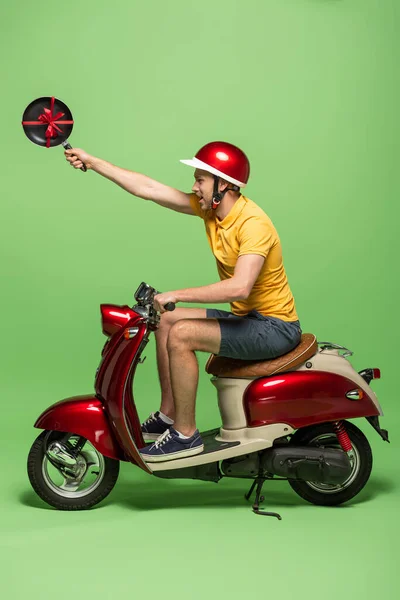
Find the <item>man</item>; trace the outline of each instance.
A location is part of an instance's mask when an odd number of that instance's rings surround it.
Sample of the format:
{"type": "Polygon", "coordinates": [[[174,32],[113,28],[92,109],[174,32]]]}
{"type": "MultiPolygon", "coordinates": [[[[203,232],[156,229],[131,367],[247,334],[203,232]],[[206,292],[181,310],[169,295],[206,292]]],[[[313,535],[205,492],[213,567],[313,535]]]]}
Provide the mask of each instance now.
{"type": "Polygon", "coordinates": [[[301,329],[283,264],[280,240],[271,220],[259,207],[239,192],[247,183],[250,171],[249,161],[244,153],[237,147],[225,142],[212,142],[201,148],[193,159],[180,161],[195,168],[192,195],[182,192],[151,179],[144,175],[120,168],[78,149],[65,150],[66,158],[74,168],[80,169],[82,164],[114,182],[133,195],[152,201],[167,208],[203,219],[208,240],[216,260],[220,281],[206,286],[166,292],[155,296],[155,306],[161,313],[160,326],[156,333],[157,360],[162,394],[161,410],[152,414],[142,425],[143,437],[156,443],[140,450],[145,461],[155,462],[190,456],[203,452],[203,444],[195,423],[195,403],[198,380],[198,366],[195,351],[248,360],[269,359],[285,354],[297,346],[301,339],[301,329]],[[230,303],[232,312],[203,308],[178,308],[172,312],[166,312],[163,307],[170,302],[181,302],[201,304],[230,303]]]}

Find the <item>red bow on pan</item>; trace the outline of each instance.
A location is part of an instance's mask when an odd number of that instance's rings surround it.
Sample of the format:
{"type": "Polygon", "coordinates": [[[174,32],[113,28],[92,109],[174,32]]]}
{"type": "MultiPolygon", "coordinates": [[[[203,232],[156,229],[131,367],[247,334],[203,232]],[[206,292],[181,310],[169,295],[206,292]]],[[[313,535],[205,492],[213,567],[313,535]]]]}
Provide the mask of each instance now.
{"type": "Polygon", "coordinates": [[[55,98],[53,96],[51,99],[50,109],[44,107],[44,113],[40,114],[37,121],[23,121],[22,124],[25,125],[48,125],[45,133],[46,141],[46,147],[49,148],[51,139],[57,137],[59,133],[63,133],[62,129],[57,125],[68,124],[73,124],[73,120],[59,120],[65,115],[61,111],[54,115],[53,114],[55,98]]]}

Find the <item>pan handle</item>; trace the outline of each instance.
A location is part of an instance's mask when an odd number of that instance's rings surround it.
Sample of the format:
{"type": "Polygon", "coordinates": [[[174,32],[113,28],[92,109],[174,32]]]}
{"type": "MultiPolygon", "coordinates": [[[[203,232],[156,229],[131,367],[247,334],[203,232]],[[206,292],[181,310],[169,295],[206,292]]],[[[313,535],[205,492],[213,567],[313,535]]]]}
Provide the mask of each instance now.
{"type": "MultiPolygon", "coordinates": [[[[65,142],[62,142],[62,147],[63,145],[64,149],[72,149],[72,147],[67,141],[63,141],[65,142]]],[[[85,164],[83,164],[83,166],[81,168],[82,171],[86,172],[87,170],[87,168],[85,164]]]]}

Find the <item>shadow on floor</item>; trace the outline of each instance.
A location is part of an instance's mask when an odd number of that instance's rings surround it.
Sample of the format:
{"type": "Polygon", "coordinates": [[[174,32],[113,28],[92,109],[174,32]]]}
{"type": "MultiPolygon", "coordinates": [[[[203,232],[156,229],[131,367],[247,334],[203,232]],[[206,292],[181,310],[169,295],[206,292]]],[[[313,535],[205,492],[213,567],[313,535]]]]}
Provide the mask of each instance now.
{"type": "MultiPolygon", "coordinates": [[[[226,478],[217,484],[205,482],[178,480],[162,480],[154,477],[141,475],[139,479],[133,480],[121,479],[111,493],[102,503],[90,510],[114,504],[137,510],[159,510],[166,509],[209,506],[223,509],[250,506],[254,499],[254,493],[249,501],[245,501],[244,494],[250,489],[251,480],[230,480],[226,478]]],[[[281,507],[297,507],[312,506],[297,495],[285,481],[271,481],[264,484],[263,493],[265,499],[261,507],[269,511],[269,506],[273,506],[276,511],[281,507]]],[[[338,508],[350,508],[355,505],[370,501],[380,496],[390,494],[396,487],[396,482],[388,478],[378,477],[373,477],[362,492],[354,499],[338,508]]],[[[25,489],[19,496],[19,500],[22,505],[34,508],[56,510],[46,504],[30,489],[25,489]]]]}

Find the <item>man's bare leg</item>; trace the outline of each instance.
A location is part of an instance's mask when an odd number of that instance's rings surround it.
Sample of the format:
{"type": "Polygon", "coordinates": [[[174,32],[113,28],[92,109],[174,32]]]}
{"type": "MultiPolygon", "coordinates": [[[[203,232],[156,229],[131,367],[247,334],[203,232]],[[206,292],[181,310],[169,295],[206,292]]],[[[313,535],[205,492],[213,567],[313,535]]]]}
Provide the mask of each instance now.
{"type": "MultiPolygon", "coordinates": [[[[218,354],[221,343],[221,333],[219,324],[217,319],[200,318],[194,319],[182,318],[177,320],[169,329],[169,333],[167,337],[167,350],[169,361],[170,379],[175,407],[175,419],[173,428],[167,424],[165,431],[154,444],[140,450],[142,457],[149,462],[172,460],[185,456],[193,456],[204,451],[204,444],[200,435],[196,430],[195,415],[195,405],[199,371],[195,350],[218,354]]],[[[161,382],[163,373],[161,369],[160,376],[161,382]]],[[[162,367],[166,366],[162,363],[162,367]]]]}
{"type": "Polygon", "coordinates": [[[199,372],[197,359],[195,354],[196,350],[218,354],[221,342],[221,332],[217,319],[200,320],[196,319],[177,321],[170,330],[167,343],[170,365],[172,389],[175,402],[175,412],[174,427],[179,433],[189,437],[193,435],[196,429],[195,418],[195,405],[199,372]]]}
{"type": "Polygon", "coordinates": [[[167,341],[171,327],[178,321],[182,319],[206,319],[206,309],[192,308],[178,308],[171,312],[166,312],[161,315],[161,319],[159,327],[155,334],[156,338],[156,348],[157,362],[162,398],[160,410],[165,415],[175,421],[175,410],[174,401],[171,384],[169,357],[167,347],[167,341]]]}

